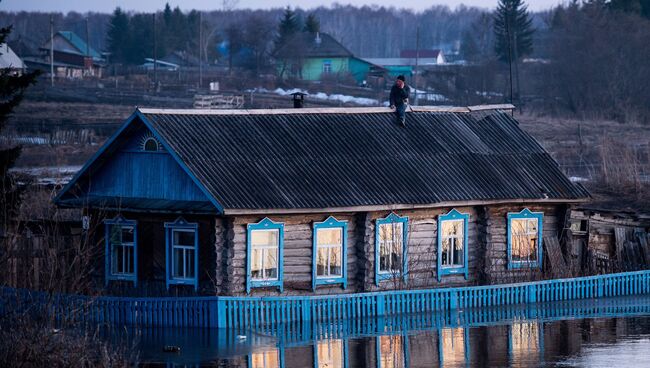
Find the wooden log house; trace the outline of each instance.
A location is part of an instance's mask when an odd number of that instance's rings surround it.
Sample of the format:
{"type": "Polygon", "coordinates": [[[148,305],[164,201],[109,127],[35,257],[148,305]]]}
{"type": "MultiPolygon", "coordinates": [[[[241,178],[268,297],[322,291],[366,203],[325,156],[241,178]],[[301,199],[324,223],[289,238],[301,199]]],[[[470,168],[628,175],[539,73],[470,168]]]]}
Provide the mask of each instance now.
{"type": "Polygon", "coordinates": [[[406,128],[397,125],[389,108],[350,108],[267,110],[173,110],[137,109],[54,200],[58,206],[85,208],[99,250],[95,274],[97,287],[115,295],[308,295],[368,292],[380,290],[426,288],[500,283],[544,278],[543,238],[560,236],[568,209],[590,198],[586,189],[568,180],[554,160],[509,114],[510,105],[460,108],[415,107],[408,114],[406,128]]]}

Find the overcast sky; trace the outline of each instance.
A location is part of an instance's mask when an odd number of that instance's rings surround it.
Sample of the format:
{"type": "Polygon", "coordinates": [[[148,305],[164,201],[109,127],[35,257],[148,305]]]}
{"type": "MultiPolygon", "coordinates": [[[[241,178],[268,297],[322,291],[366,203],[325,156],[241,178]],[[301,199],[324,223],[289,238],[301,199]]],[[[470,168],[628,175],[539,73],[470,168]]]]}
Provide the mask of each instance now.
{"type": "MultiPolygon", "coordinates": [[[[184,10],[194,9],[203,10],[213,10],[221,8],[222,0],[80,0],[1,0],[0,5],[0,10],[18,11],[22,10],[31,11],[58,11],[62,12],[75,11],[84,13],[88,11],[101,12],[110,12],[118,6],[126,10],[144,11],[148,12],[163,8],[167,1],[172,7],[179,6],[184,10]]],[[[437,4],[443,4],[448,5],[452,8],[462,4],[487,8],[493,8],[498,0],[412,0],[405,2],[390,0],[339,0],[340,4],[367,5],[402,6],[417,10],[421,10],[437,4]]],[[[299,5],[303,10],[323,5],[328,6],[335,2],[320,0],[302,0],[298,1],[276,0],[239,0],[236,8],[263,8],[282,7],[299,5]]],[[[538,10],[547,9],[562,2],[562,0],[527,0],[530,10],[538,10]]]]}

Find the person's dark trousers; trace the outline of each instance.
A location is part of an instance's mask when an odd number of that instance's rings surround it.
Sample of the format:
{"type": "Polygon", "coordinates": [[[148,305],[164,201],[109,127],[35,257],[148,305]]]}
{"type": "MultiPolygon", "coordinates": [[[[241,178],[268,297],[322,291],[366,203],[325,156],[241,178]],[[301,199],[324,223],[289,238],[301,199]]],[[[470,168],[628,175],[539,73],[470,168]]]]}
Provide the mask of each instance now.
{"type": "Polygon", "coordinates": [[[400,105],[396,105],[396,109],[395,111],[398,123],[403,126],[405,126],[405,114],[407,106],[406,104],[398,104],[400,105]]]}

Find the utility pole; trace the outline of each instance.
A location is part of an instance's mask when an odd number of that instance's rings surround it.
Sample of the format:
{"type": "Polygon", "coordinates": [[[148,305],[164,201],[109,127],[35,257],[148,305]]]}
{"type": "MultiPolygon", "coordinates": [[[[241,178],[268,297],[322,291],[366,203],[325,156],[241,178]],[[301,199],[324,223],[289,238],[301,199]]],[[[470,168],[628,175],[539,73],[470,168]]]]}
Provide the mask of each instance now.
{"type": "MultiPolygon", "coordinates": [[[[513,104],[513,75],[512,62],[513,64],[512,55],[512,42],[510,30],[510,15],[509,11],[506,15],[506,33],[508,41],[508,58],[509,62],[510,90],[510,104],[513,104]]],[[[513,114],[514,116],[514,111],[513,114]]]]}
{"type": "Polygon", "coordinates": [[[85,20],[86,32],[86,56],[88,60],[88,67],[89,71],[92,70],[92,59],[90,54],[90,50],[89,27],[89,21],[87,16],[85,20]]]}
{"type": "Polygon", "coordinates": [[[153,16],[153,48],[154,70],[154,91],[157,91],[157,45],[156,24],[156,14],[154,11],[153,16]]]}
{"type": "Polygon", "coordinates": [[[203,70],[202,66],[203,62],[203,51],[202,30],[202,13],[200,10],[199,15],[199,90],[200,90],[203,84],[203,70]]]}
{"type": "Polygon", "coordinates": [[[419,45],[420,31],[419,26],[417,26],[416,31],[416,53],[415,64],[413,80],[414,89],[415,89],[414,105],[418,106],[418,100],[417,79],[418,74],[419,54],[419,45]]]}
{"type": "Polygon", "coordinates": [[[53,29],[54,29],[53,24],[53,16],[51,13],[50,18],[50,67],[51,85],[53,88],[54,84],[54,62],[53,58],[54,54],[53,49],[54,51],[53,44],[53,38],[54,34],[53,29]]]}

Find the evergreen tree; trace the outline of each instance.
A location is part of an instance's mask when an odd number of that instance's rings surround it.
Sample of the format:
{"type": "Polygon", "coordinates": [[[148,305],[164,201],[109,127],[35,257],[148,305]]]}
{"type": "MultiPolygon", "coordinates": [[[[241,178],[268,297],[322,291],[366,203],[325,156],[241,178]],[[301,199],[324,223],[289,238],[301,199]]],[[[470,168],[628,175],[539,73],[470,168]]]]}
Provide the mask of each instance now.
{"type": "Polygon", "coordinates": [[[612,0],[607,3],[609,8],[613,10],[620,11],[637,14],[649,19],[650,19],[650,0],[612,0]]]}
{"type": "Polygon", "coordinates": [[[129,63],[129,57],[130,34],[129,25],[129,18],[127,14],[122,11],[120,7],[117,7],[114,12],[109,22],[107,35],[108,41],[108,49],[111,54],[111,58],[113,62],[122,63],[129,63]]]}
{"type": "MultiPolygon", "coordinates": [[[[153,30],[153,18],[151,14],[138,13],[132,16],[129,23],[132,30],[129,39],[129,43],[126,47],[128,52],[127,62],[131,64],[142,64],[145,58],[153,58],[154,54],[153,47],[154,47],[153,30]]],[[[161,58],[161,44],[160,41],[157,45],[156,55],[161,58]]]]}
{"type": "Polygon", "coordinates": [[[296,34],[301,30],[300,20],[296,12],[287,7],[284,12],[282,19],[280,21],[278,28],[278,37],[276,43],[276,47],[279,48],[281,47],[296,34]]]}
{"type": "MultiPolygon", "coordinates": [[[[9,169],[13,167],[22,150],[20,146],[15,147],[0,147],[0,183],[1,187],[0,202],[0,230],[7,229],[9,219],[14,218],[20,202],[21,189],[17,187],[13,175],[9,174],[9,169]]],[[[36,82],[36,78],[39,74],[39,71],[21,74],[17,74],[10,68],[0,69],[0,131],[4,128],[14,109],[19,105],[23,98],[25,92],[28,87],[36,82]]],[[[5,43],[7,38],[11,31],[11,27],[0,28],[0,44],[5,43]]]]}
{"type": "Polygon", "coordinates": [[[463,33],[459,52],[463,59],[467,61],[475,61],[480,57],[480,52],[478,44],[473,33],[466,29],[463,33]]]}
{"type": "Polygon", "coordinates": [[[305,23],[303,31],[311,33],[315,33],[320,32],[320,22],[316,16],[312,13],[307,16],[305,23]]]}
{"type": "Polygon", "coordinates": [[[496,39],[495,51],[499,59],[504,62],[515,61],[533,52],[533,35],[535,30],[532,25],[532,20],[528,12],[527,7],[522,0],[499,0],[494,21],[494,28],[496,39]]]}
{"type": "Polygon", "coordinates": [[[520,90],[520,84],[518,63],[520,58],[532,53],[533,49],[533,35],[535,31],[532,25],[532,20],[528,12],[527,7],[522,0],[499,0],[494,20],[495,46],[495,51],[499,60],[510,64],[510,102],[519,102],[520,90]]]}

